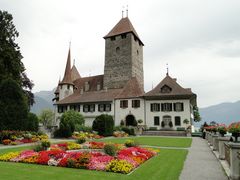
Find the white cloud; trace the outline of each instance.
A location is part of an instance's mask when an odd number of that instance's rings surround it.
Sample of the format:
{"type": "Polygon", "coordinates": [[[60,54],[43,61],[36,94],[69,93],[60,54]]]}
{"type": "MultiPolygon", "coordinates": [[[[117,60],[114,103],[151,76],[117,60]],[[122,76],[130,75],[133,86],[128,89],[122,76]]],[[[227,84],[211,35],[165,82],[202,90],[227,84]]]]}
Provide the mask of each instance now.
{"type": "Polygon", "coordinates": [[[185,87],[191,87],[198,95],[198,102],[200,106],[206,106],[224,101],[234,101],[240,99],[238,82],[240,61],[240,26],[238,18],[240,15],[240,1],[234,0],[214,0],[210,1],[206,0],[158,0],[146,1],[142,0],[138,1],[130,0],[126,1],[118,0],[114,1],[108,0],[97,1],[97,0],[84,1],[68,0],[53,0],[49,1],[45,0],[40,1],[16,0],[0,0],[0,6],[2,10],[6,10],[13,14],[15,24],[20,34],[18,40],[22,53],[24,57],[23,61],[27,69],[28,76],[33,80],[35,84],[34,91],[45,90],[49,90],[56,86],[60,75],[62,76],[64,71],[67,56],[69,40],[72,44],[72,59],[76,58],[76,65],[79,70],[81,75],[85,76],[103,73],[104,63],[104,40],[102,37],[108,33],[121,17],[122,6],[128,4],[130,19],[145,45],[144,50],[144,59],[145,89],[148,90],[152,88],[152,82],[155,86],[165,75],[166,71],[166,63],[169,63],[170,70],[170,74],[178,79],[178,82],[185,87]]]}

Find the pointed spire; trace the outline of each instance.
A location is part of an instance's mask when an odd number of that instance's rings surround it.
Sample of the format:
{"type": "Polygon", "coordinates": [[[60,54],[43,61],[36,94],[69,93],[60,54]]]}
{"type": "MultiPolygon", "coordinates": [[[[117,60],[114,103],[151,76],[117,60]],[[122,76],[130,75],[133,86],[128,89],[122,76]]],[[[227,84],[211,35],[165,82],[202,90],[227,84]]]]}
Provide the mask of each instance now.
{"type": "Polygon", "coordinates": [[[74,84],[72,83],[71,72],[71,57],[70,46],[69,49],[67,60],[65,71],[63,79],[61,83],[59,84],[74,84]]]}

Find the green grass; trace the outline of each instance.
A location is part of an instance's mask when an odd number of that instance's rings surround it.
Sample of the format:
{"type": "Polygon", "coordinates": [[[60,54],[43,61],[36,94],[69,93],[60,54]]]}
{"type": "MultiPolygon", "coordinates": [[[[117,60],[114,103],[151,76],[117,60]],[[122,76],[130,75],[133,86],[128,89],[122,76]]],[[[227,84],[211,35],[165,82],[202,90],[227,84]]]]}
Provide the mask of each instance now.
{"type": "Polygon", "coordinates": [[[160,137],[131,137],[127,138],[117,138],[101,139],[97,140],[100,141],[106,142],[119,143],[123,143],[127,140],[129,139],[133,139],[135,140],[141,145],[157,146],[164,147],[181,147],[186,148],[191,146],[192,140],[191,138],[178,138],[160,137]]]}
{"type": "MultiPolygon", "coordinates": [[[[160,149],[160,152],[158,156],[152,158],[144,163],[138,168],[129,175],[115,173],[95,171],[78,169],[74,169],[57,167],[44,166],[40,165],[19,163],[5,162],[0,162],[0,179],[11,180],[40,180],[44,179],[51,180],[66,180],[84,179],[99,180],[114,179],[133,180],[137,179],[160,180],[177,180],[182,170],[184,162],[186,158],[188,151],[184,149],[160,149]]],[[[191,139],[185,138],[178,138],[146,137],[135,137],[138,141],[145,145],[163,146],[182,147],[188,147],[191,143],[191,139]],[[170,141],[167,144],[168,139],[170,141]]],[[[31,148],[31,146],[24,147],[16,147],[9,149],[4,149],[0,150],[0,154],[9,152],[18,151],[31,148]]],[[[103,141],[108,141],[120,143],[124,143],[127,138],[116,138],[114,139],[106,139],[103,141]]]]}

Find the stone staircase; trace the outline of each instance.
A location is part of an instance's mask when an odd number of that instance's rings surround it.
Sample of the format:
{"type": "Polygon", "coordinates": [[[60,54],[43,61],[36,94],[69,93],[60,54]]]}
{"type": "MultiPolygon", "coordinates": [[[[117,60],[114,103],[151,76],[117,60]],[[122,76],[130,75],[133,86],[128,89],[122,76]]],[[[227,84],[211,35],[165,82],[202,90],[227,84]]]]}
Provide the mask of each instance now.
{"type": "Polygon", "coordinates": [[[151,136],[187,136],[186,132],[184,131],[143,131],[142,135],[151,136]]]}

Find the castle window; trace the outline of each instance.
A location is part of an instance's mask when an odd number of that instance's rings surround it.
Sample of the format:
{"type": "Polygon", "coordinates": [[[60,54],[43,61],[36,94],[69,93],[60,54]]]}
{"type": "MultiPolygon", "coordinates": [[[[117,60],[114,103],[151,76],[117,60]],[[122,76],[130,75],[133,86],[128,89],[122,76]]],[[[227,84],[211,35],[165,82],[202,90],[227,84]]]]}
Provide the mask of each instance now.
{"type": "Polygon", "coordinates": [[[120,108],[127,108],[128,106],[128,100],[121,100],[120,103],[120,108]]]}
{"type": "Polygon", "coordinates": [[[161,88],[161,93],[170,93],[172,90],[169,86],[165,85],[161,88]]]}
{"type": "Polygon", "coordinates": [[[116,49],[116,53],[119,53],[120,52],[120,48],[118,46],[116,49]]]}
{"type": "Polygon", "coordinates": [[[159,126],[160,124],[160,120],[159,116],[154,116],[154,124],[155,126],[159,126]]]}
{"type": "Polygon", "coordinates": [[[139,108],[140,106],[140,100],[132,100],[132,107],[135,108],[139,108]]]}
{"type": "Polygon", "coordinates": [[[103,112],[104,110],[104,104],[99,104],[98,106],[98,110],[99,112],[103,112]]]}
{"type": "Polygon", "coordinates": [[[175,126],[181,126],[181,117],[180,116],[176,116],[175,119],[175,126]]]}
{"type": "Polygon", "coordinates": [[[156,112],[160,111],[160,103],[151,103],[151,112],[156,112]]]}
{"type": "Polygon", "coordinates": [[[172,103],[162,103],[161,106],[161,110],[165,112],[168,111],[172,111],[172,103]]]}
{"type": "Polygon", "coordinates": [[[115,41],[116,39],[114,35],[112,38],[111,36],[111,41],[115,41]]]}
{"type": "Polygon", "coordinates": [[[91,104],[90,107],[90,112],[94,112],[95,110],[95,104],[91,104]]]}
{"type": "Polygon", "coordinates": [[[98,107],[98,111],[100,112],[104,112],[104,111],[108,112],[111,111],[111,104],[99,104],[98,107]]]}
{"type": "Polygon", "coordinates": [[[66,111],[67,111],[67,106],[58,106],[58,113],[62,113],[66,111]]]}
{"type": "Polygon", "coordinates": [[[70,105],[70,110],[72,110],[80,112],[80,105],[70,105]]]}
{"type": "Polygon", "coordinates": [[[70,85],[67,85],[67,89],[69,90],[70,89],[70,85]]]}
{"type": "Polygon", "coordinates": [[[126,34],[122,34],[121,37],[123,39],[127,38],[126,37],[126,34]]]}
{"type": "Polygon", "coordinates": [[[174,111],[180,112],[178,111],[184,111],[184,104],[179,102],[175,103],[174,104],[174,111]]]}

